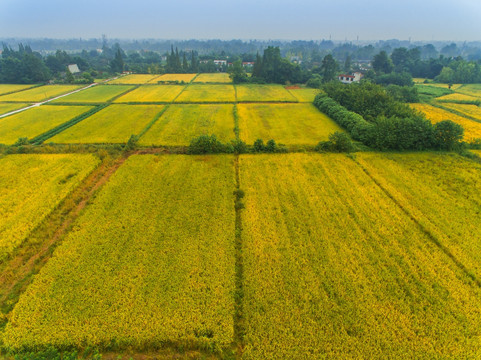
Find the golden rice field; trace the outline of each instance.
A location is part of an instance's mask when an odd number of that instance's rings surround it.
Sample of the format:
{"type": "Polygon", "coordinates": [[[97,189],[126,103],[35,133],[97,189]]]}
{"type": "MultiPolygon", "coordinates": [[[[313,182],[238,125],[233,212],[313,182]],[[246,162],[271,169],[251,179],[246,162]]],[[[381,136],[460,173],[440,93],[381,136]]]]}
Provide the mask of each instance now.
{"type": "Polygon", "coordinates": [[[44,86],[36,87],[32,89],[22,91],[6,95],[0,96],[0,102],[8,101],[19,102],[41,102],[55,97],[78,89],[82,87],[78,85],[46,85],[44,86]]]}
{"type": "Polygon", "coordinates": [[[30,233],[65,197],[76,186],[93,170],[98,163],[98,159],[92,155],[78,154],[56,154],[54,155],[10,155],[0,158],[0,262],[13,252],[17,247],[23,243],[30,233]]]}
{"type": "Polygon", "coordinates": [[[437,101],[449,102],[464,101],[474,101],[479,100],[479,98],[469,95],[467,95],[459,93],[453,93],[436,98],[437,101]]]}
{"type": "Polygon", "coordinates": [[[444,107],[454,110],[460,113],[481,121],[481,108],[475,105],[467,104],[443,104],[444,107]]]}
{"type": "Polygon", "coordinates": [[[477,278],[481,280],[481,249],[479,245],[481,241],[481,218],[480,214],[481,204],[481,165],[454,154],[448,155],[442,155],[434,153],[412,154],[390,154],[380,155],[366,153],[357,155],[358,160],[362,165],[391,195],[433,238],[443,246],[477,278]]]}
{"type": "Polygon", "coordinates": [[[234,197],[232,193],[235,183],[232,156],[168,156],[139,155],[130,157],[118,170],[91,204],[76,221],[71,231],[19,300],[12,313],[3,335],[4,345],[9,348],[47,346],[89,346],[114,344],[123,348],[155,348],[170,344],[215,348],[229,346],[233,339],[235,269],[234,238],[235,228],[234,197]]]}
{"type": "Polygon", "coordinates": [[[215,102],[219,103],[224,102],[235,102],[235,91],[233,85],[219,85],[215,84],[207,85],[195,84],[191,84],[193,85],[188,85],[185,89],[175,101],[175,102],[188,103],[204,103],[215,102]]]}
{"type": "Polygon", "coordinates": [[[320,89],[303,88],[299,88],[301,89],[288,89],[288,90],[298,101],[299,102],[307,102],[311,103],[313,102],[316,95],[320,93],[320,89]]]}
{"type": "Polygon", "coordinates": [[[126,143],[132,135],[138,135],[155,117],[165,107],[162,105],[131,105],[115,104],[109,106],[49,139],[48,142],[59,143],[126,143]]]}
{"type": "Polygon", "coordinates": [[[12,84],[0,84],[0,95],[8,93],[20,91],[31,88],[32,87],[36,85],[26,84],[28,85],[12,84]]]}
{"type": "Polygon", "coordinates": [[[145,84],[159,76],[160,75],[154,74],[129,74],[131,75],[121,76],[116,79],[109,81],[108,84],[133,84],[131,85],[145,84]]]}
{"type": "Polygon", "coordinates": [[[12,115],[0,119],[0,144],[5,144],[9,145],[14,144],[20,138],[26,138],[31,139],[44,133],[86,112],[92,108],[91,106],[56,106],[45,105],[34,108],[12,115]]]}
{"type": "Polygon", "coordinates": [[[461,87],[457,89],[457,92],[473,96],[479,98],[477,99],[481,98],[481,84],[465,84],[467,85],[462,85],[461,87]]]}
{"type": "Polygon", "coordinates": [[[247,143],[252,144],[256,139],[261,139],[265,142],[272,139],[279,143],[290,145],[315,145],[320,141],[328,140],[328,135],[336,131],[343,131],[337,124],[321,112],[311,104],[238,104],[238,110],[240,134],[240,138],[247,143]]]}
{"type": "MultiPolygon", "coordinates": [[[[243,230],[243,321],[245,333],[242,359],[441,359],[475,358],[481,351],[479,336],[481,328],[481,290],[376,184],[357,164],[344,155],[290,154],[286,155],[247,155],[240,158],[240,182],[245,194],[245,209],[242,214],[243,230]]],[[[409,183],[424,185],[424,178],[404,173],[409,183]]],[[[381,163],[386,162],[382,154],[368,154],[381,163]]],[[[450,164],[449,160],[439,157],[440,164],[450,164]]],[[[456,167],[441,170],[447,174],[456,167]]],[[[433,168],[425,166],[427,172],[433,168]]]]}
{"type": "Polygon", "coordinates": [[[120,85],[113,86],[105,85],[98,85],[91,88],[69,95],[53,101],[52,103],[102,103],[106,102],[119,95],[133,88],[132,86],[120,85]]]}
{"type": "Polygon", "coordinates": [[[146,103],[150,102],[153,103],[157,102],[159,103],[172,102],[181,92],[185,86],[183,85],[145,85],[147,86],[142,86],[114,100],[114,103],[127,103],[131,102],[136,103],[146,103]]]}
{"type": "Polygon", "coordinates": [[[5,114],[9,112],[23,108],[28,106],[30,104],[24,103],[0,103],[0,115],[5,114]]]}
{"type": "Polygon", "coordinates": [[[237,97],[237,101],[242,102],[298,102],[297,98],[295,97],[287,90],[281,85],[254,85],[248,84],[246,85],[236,85],[237,97]]]}
{"type": "Polygon", "coordinates": [[[155,79],[155,81],[166,82],[176,81],[181,82],[188,83],[192,81],[196,76],[198,74],[164,74],[155,79]]]}
{"type": "MultiPolygon", "coordinates": [[[[411,107],[419,111],[425,115],[432,123],[436,123],[445,120],[450,120],[460,125],[464,128],[464,139],[467,141],[478,138],[481,138],[481,123],[476,122],[461,116],[455,114],[440,108],[435,107],[427,104],[410,104],[411,107]]],[[[451,107],[451,104],[442,104],[446,107],[451,107]]],[[[473,105],[459,105],[462,106],[475,106],[473,105]]]]}
{"type": "Polygon", "coordinates": [[[170,106],[156,122],[139,140],[139,145],[147,146],[156,145],[176,146],[177,145],[188,145],[192,139],[201,135],[210,135],[215,134],[219,140],[225,143],[235,138],[234,133],[234,122],[233,109],[234,105],[230,104],[176,104],[170,106]]]}
{"type": "Polygon", "coordinates": [[[193,83],[232,83],[232,81],[230,78],[228,73],[203,73],[199,75],[194,79],[193,83]]]}

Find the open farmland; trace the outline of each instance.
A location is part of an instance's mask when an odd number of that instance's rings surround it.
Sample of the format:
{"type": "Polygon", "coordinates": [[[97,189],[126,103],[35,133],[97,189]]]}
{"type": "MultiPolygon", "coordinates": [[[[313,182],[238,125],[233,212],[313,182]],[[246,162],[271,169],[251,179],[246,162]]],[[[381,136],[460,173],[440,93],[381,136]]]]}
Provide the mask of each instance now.
{"type": "Polygon", "coordinates": [[[188,103],[208,103],[235,102],[235,91],[233,85],[206,85],[194,84],[186,87],[185,89],[175,101],[175,102],[188,103]]]}
{"type": "Polygon", "coordinates": [[[155,117],[163,109],[163,105],[131,105],[113,104],[102,110],[51,138],[48,142],[59,143],[126,143],[129,139],[131,135],[138,135],[155,117]]]}
{"type": "Polygon", "coordinates": [[[480,99],[476,97],[459,93],[453,93],[436,98],[436,101],[445,102],[453,102],[462,101],[460,102],[467,101],[475,102],[473,101],[479,101],[480,99]]]}
{"type": "Polygon", "coordinates": [[[183,145],[188,145],[192,139],[201,135],[208,135],[215,134],[220,141],[227,142],[234,139],[234,127],[233,104],[176,104],[170,106],[161,117],[139,140],[139,144],[144,146],[155,145],[164,145],[168,146],[183,145]]]}
{"type": "Polygon", "coordinates": [[[413,154],[402,154],[382,155],[365,153],[357,156],[359,162],[391,195],[422,227],[456,259],[464,265],[477,279],[481,279],[481,249],[479,245],[481,240],[481,218],[479,214],[481,206],[481,165],[475,163],[456,155],[442,155],[433,153],[413,154]]]}
{"type": "Polygon", "coordinates": [[[232,83],[232,81],[228,73],[202,73],[204,74],[200,74],[194,79],[193,83],[232,83]]]}
{"type": "MultiPolygon", "coordinates": [[[[419,227],[357,164],[344,155],[289,154],[281,155],[240,156],[240,184],[246,194],[243,214],[243,308],[245,332],[243,359],[291,359],[296,358],[373,359],[394,358],[399,359],[472,358],[481,352],[481,344],[477,339],[481,326],[481,289],[446,254],[437,247],[419,227]]],[[[424,184],[422,176],[409,179],[424,184]]],[[[384,156],[372,154],[382,160],[384,156]]]]}
{"type": "Polygon", "coordinates": [[[300,88],[298,89],[288,89],[288,90],[298,101],[299,102],[307,102],[311,103],[313,102],[316,95],[320,93],[320,90],[316,89],[306,88],[300,88]]]}
{"type": "Polygon", "coordinates": [[[0,96],[0,101],[2,102],[6,101],[19,102],[41,102],[55,97],[78,89],[82,87],[78,85],[46,85],[44,86],[36,87],[32,89],[22,91],[6,95],[0,96]]]}
{"type": "Polygon", "coordinates": [[[315,145],[320,141],[328,139],[329,134],[342,130],[339,126],[325,115],[320,112],[311,104],[238,104],[238,110],[240,134],[241,139],[247,143],[252,143],[259,138],[265,141],[273,139],[277,142],[289,145],[315,145]]]}
{"type": "Polygon", "coordinates": [[[458,88],[453,88],[458,92],[464,94],[470,95],[479,98],[477,99],[481,99],[481,84],[466,84],[464,85],[463,85],[458,88]]]}
{"type": "Polygon", "coordinates": [[[132,86],[128,86],[120,85],[116,86],[102,85],[98,85],[91,88],[69,95],[53,101],[52,103],[102,103],[106,102],[119,95],[133,88],[132,86]]]}
{"type": "Polygon", "coordinates": [[[235,184],[232,156],[163,156],[141,155],[130,157],[76,222],[71,232],[19,301],[5,330],[4,339],[6,346],[16,348],[24,346],[33,347],[51,344],[59,346],[84,346],[116,344],[121,347],[157,347],[169,344],[205,347],[228,346],[233,339],[235,269],[234,248],[235,219],[233,191],[235,184]]]}
{"type": "Polygon", "coordinates": [[[481,122],[481,108],[475,105],[467,104],[443,104],[446,108],[450,109],[467,116],[475,119],[481,122]]]}
{"type": "Polygon", "coordinates": [[[116,79],[109,81],[108,84],[127,84],[138,85],[145,84],[154,79],[158,77],[160,75],[150,74],[129,74],[131,75],[121,76],[116,79]]]}
{"type": "Polygon", "coordinates": [[[10,84],[0,84],[0,95],[6,94],[9,93],[16,92],[31,88],[32,87],[36,85],[30,85],[10,84]]]}
{"type": "MultiPolygon", "coordinates": [[[[460,125],[464,128],[464,139],[468,141],[477,138],[481,138],[481,123],[476,122],[443,109],[439,108],[426,104],[410,104],[412,108],[413,108],[423,113],[426,117],[429,120],[433,123],[435,123],[446,120],[450,120],[460,125]]],[[[443,105],[447,107],[447,103],[443,105]]]]}
{"type": "Polygon", "coordinates": [[[196,74],[164,74],[155,79],[155,82],[176,82],[174,81],[188,83],[192,81],[195,78],[196,74]]]}
{"type": "Polygon", "coordinates": [[[145,85],[147,86],[142,86],[118,98],[113,102],[117,103],[161,103],[172,102],[181,92],[185,87],[182,85],[145,85]]]}
{"type": "Polygon", "coordinates": [[[253,85],[250,84],[246,85],[236,85],[237,97],[238,102],[298,102],[297,98],[295,97],[287,90],[281,85],[253,85]]]}
{"type": "Polygon", "coordinates": [[[0,262],[25,240],[28,235],[79,182],[97,165],[98,159],[91,155],[65,154],[56,154],[54,155],[10,155],[0,159],[0,262]]]}
{"type": "Polygon", "coordinates": [[[86,112],[93,107],[87,106],[56,106],[45,105],[34,108],[12,115],[0,119],[0,144],[6,144],[10,145],[15,143],[20,138],[26,138],[31,139],[48,131],[86,112]]]}
{"type": "Polygon", "coordinates": [[[30,104],[22,103],[0,103],[0,115],[5,114],[9,112],[23,108],[28,106],[30,104]]]}

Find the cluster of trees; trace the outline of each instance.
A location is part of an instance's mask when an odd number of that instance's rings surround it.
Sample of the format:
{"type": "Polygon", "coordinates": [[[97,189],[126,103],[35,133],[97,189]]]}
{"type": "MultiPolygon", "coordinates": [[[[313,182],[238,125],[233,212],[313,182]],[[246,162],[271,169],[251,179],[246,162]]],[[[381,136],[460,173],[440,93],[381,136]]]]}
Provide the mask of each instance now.
{"type": "Polygon", "coordinates": [[[187,53],[185,52],[182,53],[182,61],[177,47],[174,52],[173,44],[171,47],[171,53],[167,55],[167,63],[165,69],[167,73],[195,73],[199,72],[199,61],[195,53],[191,50],[190,57],[190,63],[187,59],[187,53]]]}
{"type": "Polygon", "coordinates": [[[353,139],[360,141],[373,148],[383,150],[420,150],[436,148],[440,149],[451,150],[460,145],[464,131],[460,125],[448,120],[433,125],[421,114],[412,109],[407,105],[395,100],[382,86],[366,82],[344,86],[336,81],[323,86],[324,94],[317,96],[314,103],[319,109],[341,125],[348,131],[353,139]]]}
{"type": "Polygon", "coordinates": [[[24,46],[20,43],[18,51],[16,51],[7,46],[3,47],[2,57],[0,60],[0,82],[5,83],[16,83],[23,84],[44,82],[49,80],[51,76],[49,69],[45,64],[41,55],[37,52],[33,52],[29,45],[24,46]]]}

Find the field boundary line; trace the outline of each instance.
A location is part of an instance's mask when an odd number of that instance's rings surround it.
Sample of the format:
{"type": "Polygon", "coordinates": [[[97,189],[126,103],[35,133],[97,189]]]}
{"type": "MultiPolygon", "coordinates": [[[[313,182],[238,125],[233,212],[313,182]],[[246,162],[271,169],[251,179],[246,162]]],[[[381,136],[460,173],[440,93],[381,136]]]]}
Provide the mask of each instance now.
{"type": "MultiPolygon", "coordinates": [[[[442,105],[438,102],[439,103],[432,103],[431,105],[438,108],[446,111],[451,113],[462,117],[475,122],[481,123],[481,120],[474,118],[466,114],[464,114],[456,110],[448,108],[442,105]]],[[[475,105],[473,104],[465,104],[468,105],[475,105]]]]}
{"type": "Polygon", "coordinates": [[[391,199],[396,206],[400,208],[402,212],[410,218],[416,225],[428,238],[439,249],[453,262],[456,267],[457,267],[479,287],[481,288],[481,281],[459,260],[455,256],[449,249],[448,247],[444,246],[438,238],[434,235],[424,226],[382,185],[362,164],[355,159],[351,157],[349,157],[352,161],[358,165],[364,172],[376,185],[383,193],[391,199]]]}
{"type": "Polygon", "coordinates": [[[137,136],[137,140],[138,140],[155,124],[162,116],[167,110],[170,106],[172,104],[166,104],[163,109],[156,115],[154,117],[146,126],[137,136]]]}
{"type": "MultiPolygon", "coordinates": [[[[44,86],[44,84],[35,84],[30,87],[25,88],[23,89],[11,91],[5,93],[1,93],[0,96],[4,96],[7,95],[24,91],[33,89],[34,88],[41,87],[39,86],[44,86]]],[[[11,85],[15,85],[17,84],[13,84],[11,85]]],[[[9,84],[4,84],[7,85],[9,84]]],[[[19,85],[21,85],[20,83],[19,85]]]]}

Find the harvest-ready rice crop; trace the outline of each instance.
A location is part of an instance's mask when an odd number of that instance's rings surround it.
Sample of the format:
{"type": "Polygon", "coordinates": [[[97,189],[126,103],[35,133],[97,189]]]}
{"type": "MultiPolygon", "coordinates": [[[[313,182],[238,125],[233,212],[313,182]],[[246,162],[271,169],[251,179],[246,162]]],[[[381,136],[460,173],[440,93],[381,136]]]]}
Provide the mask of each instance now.
{"type": "MultiPolygon", "coordinates": [[[[426,104],[410,104],[412,108],[413,108],[423,113],[429,121],[430,120],[433,124],[445,120],[450,120],[460,125],[464,128],[464,139],[468,141],[477,138],[481,138],[481,123],[479,123],[461,116],[455,114],[445,110],[426,104]]],[[[443,104],[443,106],[447,107],[453,104],[443,104]]],[[[461,105],[464,106],[475,106],[473,105],[461,105]]]]}
{"type": "Polygon", "coordinates": [[[238,109],[240,136],[242,140],[250,144],[259,139],[266,141],[273,139],[277,142],[289,145],[315,145],[320,141],[327,140],[329,135],[336,131],[343,131],[337,124],[317,109],[311,104],[238,104],[238,109]]]}
{"type": "Polygon", "coordinates": [[[58,103],[102,103],[106,102],[119,95],[133,88],[132,86],[120,85],[113,86],[105,85],[98,85],[93,87],[53,101],[53,103],[57,102],[58,103]]]}
{"type": "Polygon", "coordinates": [[[266,85],[248,84],[246,85],[236,85],[237,93],[237,100],[241,102],[298,102],[297,98],[293,96],[290,92],[280,85],[266,85]]]}
{"type": "Polygon", "coordinates": [[[228,73],[202,73],[204,74],[199,74],[194,80],[193,82],[195,83],[199,82],[204,83],[232,83],[232,81],[230,78],[228,73]]]}
{"type": "Polygon", "coordinates": [[[228,346],[233,340],[235,269],[234,238],[235,234],[235,218],[233,190],[235,186],[232,156],[170,156],[136,155],[130,157],[108,182],[92,203],[78,219],[69,234],[21,297],[14,309],[4,333],[4,345],[10,348],[45,346],[90,346],[115,344],[119,347],[142,348],[162,347],[166,344],[208,347],[228,346]]]}
{"type": "MultiPolygon", "coordinates": [[[[481,344],[477,339],[481,326],[481,289],[445,253],[438,248],[409,216],[352,160],[343,155],[289,154],[285,155],[245,155],[240,158],[240,184],[245,193],[245,208],[242,212],[243,296],[244,351],[242,359],[405,359],[476,358],[481,351],[481,344]]],[[[423,185],[423,177],[410,178],[423,185]]],[[[382,159],[383,155],[373,155],[382,159]]]]}
{"type": "Polygon", "coordinates": [[[437,101],[449,102],[464,101],[479,101],[480,99],[476,97],[459,93],[453,93],[436,98],[437,101]]]}
{"type": "Polygon", "coordinates": [[[27,238],[29,234],[66,196],[78,184],[91,172],[98,163],[98,158],[91,155],[67,154],[61,154],[47,155],[42,154],[38,155],[9,155],[0,159],[0,260],[11,253],[27,238]]]}
{"type": "Polygon", "coordinates": [[[457,90],[457,92],[473,96],[477,97],[479,100],[481,97],[481,84],[465,84],[467,85],[463,85],[455,90],[457,90]]]}
{"type": "Polygon", "coordinates": [[[108,84],[144,84],[154,79],[160,75],[152,74],[129,74],[131,75],[122,76],[118,78],[108,82],[108,84]]]}
{"type": "Polygon", "coordinates": [[[307,102],[311,103],[313,102],[316,95],[320,93],[319,89],[304,88],[300,88],[298,89],[288,89],[289,92],[300,102],[307,102]]]}
{"type": "Polygon", "coordinates": [[[113,104],[102,110],[51,138],[48,142],[59,143],[126,143],[132,135],[138,135],[154,118],[163,109],[163,105],[131,105],[113,104]]]}
{"type": "Polygon", "coordinates": [[[58,126],[91,109],[93,107],[87,106],[54,106],[44,105],[39,107],[34,108],[9,116],[0,119],[0,144],[6,144],[10,145],[14,143],[20,138],[27,138],[31,139],[48,131],[58,126]]]}
{"type": "Polygon", "coordinates": [[[32,89],[22,91],[6,95],[0,96],[0,101],[29,102],[41,102],[55,97],[78,89],[82,87],[78,85],[46,85],[44,86],[36,87],[32,89]]]}
{"type": "Polygon", "coordinates": [[[176,104],[170,106],[163,114],[161,118],[143,135],[139,141],[139,145],[165,145],[169,146],[182,145],[188,145],[192,139],[201,135],[216,135],[219,140],[223,142],[228,142],[234,139],[234,130],[233,104],[176,104]]]}
{"type": "Polygon", "coordinates": [[[36,85],[30,85],[10,84],[0,84],[0,95],[8,93],[15,92],[27,89],[32,87],[36,85]]]}
{"type": "Polygon", "coordinates": [[[235,91],[233,85],[210,85],[194,84],[186,87],[186,88],[175,101],[176,102],[190,103],[191,102],[205,103],[214,102],[235,102],[235,91]]]}
{"type": "Polygon", "coordinates": [[[183,85],[146,85],[138,88],[114,100],[115,103],[125,103],[132,102],[145,103],[149,102],[154,103],[156,102],[161,103],[172,102],[179,94],[183,90],[185,86],[183,85]]]}
{"type": "Polygon", "coordinates": [[[0,115],[3,114],[5,114],[9,112],[23,108],[28,106],[30,104],[22,103],[0,103],[0,115]]]}
{"type": "Polygon", "coordinates": [[[168,82],[176,81],[181,82],[188,83],[197,75],[195,74],[164,74],[155,79],[155,81],[168,82]]]}
{"type": "Polygon", "coordinates": [[[456,111],[460,113],[481,121],[481,108],[475,105],[467,104],[443,104],[445,107],[456,111]]]}
{"type": "Polygon", "coordinates": [[[479,245],[481,241],[481,217],[479,213],[481,204],[481,165],[457,155],[442,155],[433,153],[413,154],[387,154],[383,156],[365,153],[360,155],[356,158],[366,169],[417,222],[458,261],[471,273],[481,279],[481,249],[479,245]]]}

